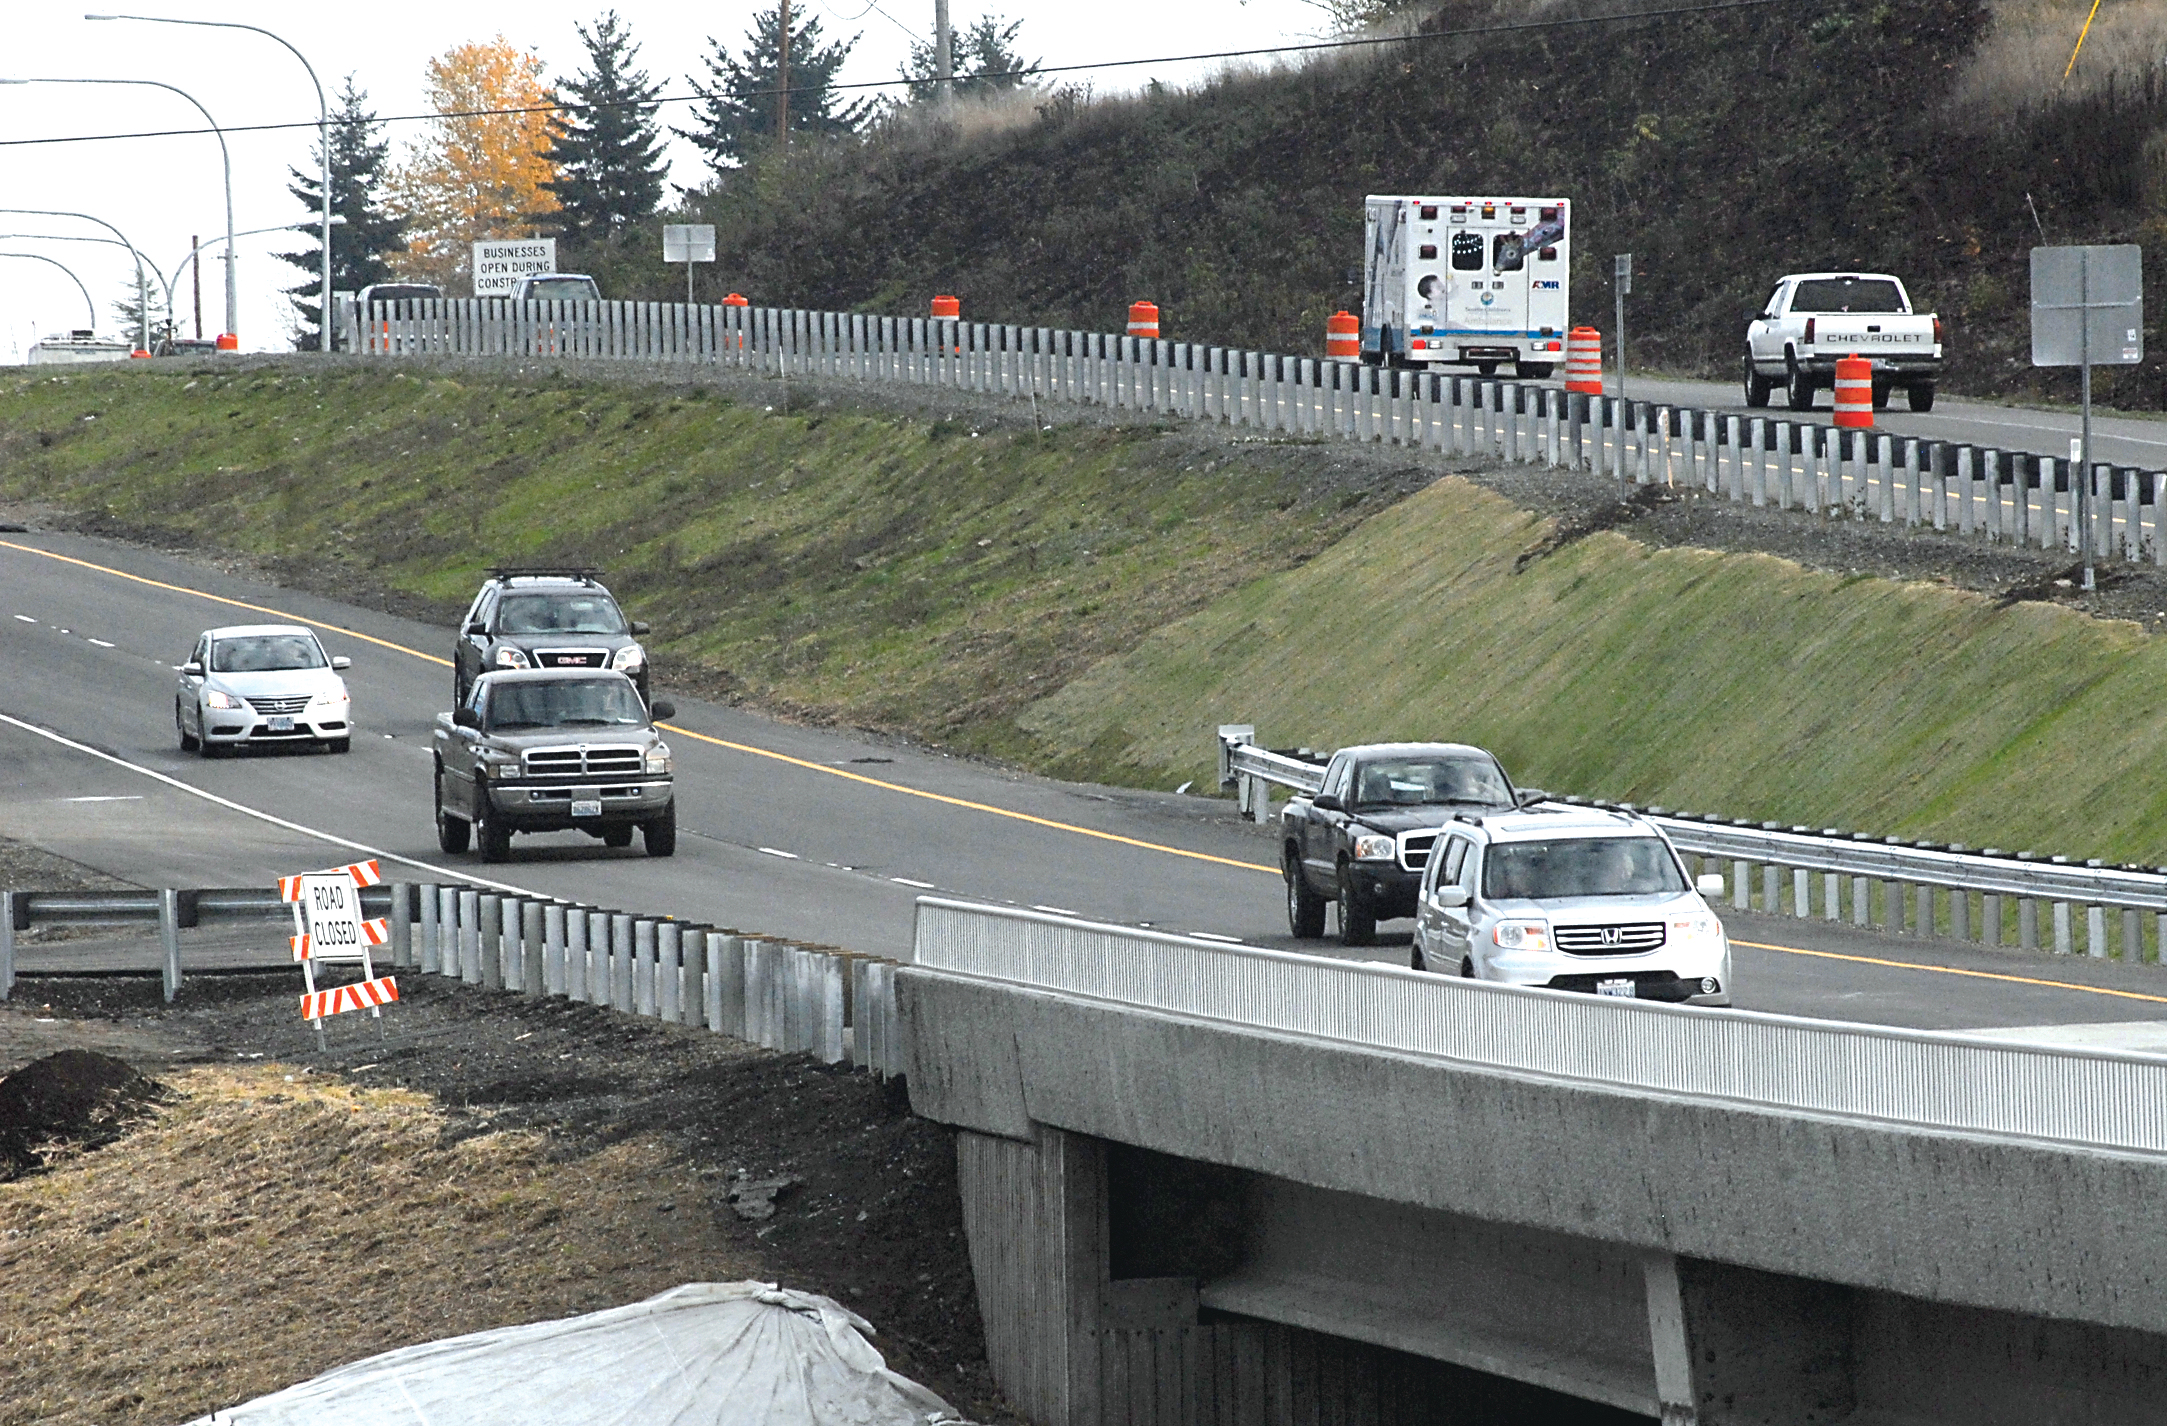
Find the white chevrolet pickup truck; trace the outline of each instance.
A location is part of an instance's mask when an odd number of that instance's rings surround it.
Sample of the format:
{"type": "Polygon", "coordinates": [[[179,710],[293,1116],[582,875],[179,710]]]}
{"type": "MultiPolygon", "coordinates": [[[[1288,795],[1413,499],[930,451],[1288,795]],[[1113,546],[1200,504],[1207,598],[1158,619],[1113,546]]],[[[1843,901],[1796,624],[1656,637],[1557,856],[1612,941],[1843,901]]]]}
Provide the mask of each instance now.
{"type": "Polygon", "coordinates": [[[1743,374],[1744,397],[1748,407],[1767,407],[1772,390],[1783,387],[1790,410],[1811,410],[1816,390],[1834,387],[1836,361],[1855,354],[1872,362],[1873,407],[1883,410],[1893,389],[1905,389],[1911,411],[1930,411],[1943,362],[1944,327],[1937,315],[1915,313],[1901,281],[1885,274],[1810,273],[1789,275],[1777,283],[1760,314],[1749,324],[1743,374]]]}

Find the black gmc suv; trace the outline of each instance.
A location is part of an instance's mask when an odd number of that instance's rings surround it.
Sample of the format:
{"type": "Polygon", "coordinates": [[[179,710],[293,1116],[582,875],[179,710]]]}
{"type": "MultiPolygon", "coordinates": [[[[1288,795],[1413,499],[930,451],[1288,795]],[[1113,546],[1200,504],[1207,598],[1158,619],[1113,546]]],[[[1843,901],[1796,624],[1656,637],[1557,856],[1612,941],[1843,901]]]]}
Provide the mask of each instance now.
{"type": "Polygon", "coordinates": [[[611,669],[625,674],[635,682],[643,702],[651,702],[648,660],[638,639],[650,632],[646,622],[628,621],[612,595],[592,569],[504,567],[493,569],[464,616],[454,647],[454,708],[465,706],[475,680],[488,671],[562,668],[611,669]]]}

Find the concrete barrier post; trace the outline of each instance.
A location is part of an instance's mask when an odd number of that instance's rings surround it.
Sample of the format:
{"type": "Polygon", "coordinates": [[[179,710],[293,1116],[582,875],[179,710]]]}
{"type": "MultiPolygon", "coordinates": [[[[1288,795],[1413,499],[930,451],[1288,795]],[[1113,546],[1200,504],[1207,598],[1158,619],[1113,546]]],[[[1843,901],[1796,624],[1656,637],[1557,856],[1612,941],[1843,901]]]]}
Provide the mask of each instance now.
{"type": "Polygon", "coordinates": [[[1794,868],[1793,877],[1793,903],[1795,915],[1800,918],[1809,918],[1812,914],[1812,873],[1807,868],[1794,868]]]}
{"type": "Polygon", "coordinates": [[[504,989],[503,960],[503,899],[499,894],[485,893],[478,897],[477,968],[482,989],[493,991],[504,989]]]}
{"type": "Polygon", "coordinates": [[[1917,887],[1915,911],[1916,933],[1922,937],[1935,936],[1937,924],[1935,888],[1929,883],[1919,883],[1917,887]]]}
{"type": "Polygon", "coordinates": [[[1841,876],[1833,871],[1824,874],[1823,898],[1824,902],[1824,919],[1832,924],[1841,920],[1841,876]]]}
{"type": "Polygon", "coordinates": [[[1883,925],[1889,934],[1899,936],[1905,934],[1906,926],[1905,903],[1905,885],[1901,881],[1889,880],[1884,884],[1883,897],[1883,925]]]}
{"type": "Polygon", "coordinates": [[[1950,936],[1963,942],[1971,940],[1970,919],[1970,892],[1966,889],[1952,887],[1949,892],[1950,920],[1950,936]]]}
{"type": "Polygon", "coordinates": [[[569,923],[567,906],[561,902],[552,902],[544,910],[543,947],[543,977],[545,993],[554,997],[566,996],[566,954],[569,923]]]}
{"type": "Polygon", "coordinates": [[[612,913],[611,924],[609,989],[608,1007],[621,1013],[632,1013],[634,1008],[634,966],[635,944],[634,917],[627,913],[612,913]]]}
{"type": "Polygon", "coordinates": [[[563,996],[576,1003],[588,1001],[588,973],[590,916],[587,908],[575,905],[565,911],[565,932],[561,988],[563,996]]]}
{"type": "MultiPolygon", "coordinates": [[[[529,998],[541,998],[549,994],[548,976],[548,958],[545,940],[546,915],[543,903],[529,899],[522,904],[522,992],[529,998]]],[[[560,910],[554,906],[545,910],[560,910]]]]}
{"type": "Polygon", "coordinates": [[[390,945],[392,964],[399,969],[407,969],[414,963],[413,926],[413,886],[402,882],[390,882],[389,889],[391,894],[390,945]]]}
{"type": "Polygon", "coordinates": [[[2109,950],[2104,907],[2099,905],[2088,905],[2086,909],[2087,916],[2086,923],[2087,934],[2086,951],[2090,958],[2108,958],[2109,950]]]}
{"type": "Polygon", "coordinates": [[[657,1012],[664,1021],[675,1024],[682,1022],[682,963],[681,959],[682,929],[680,924],[673,921],[661,923],[656,931],[656,974],[658,982],[655,998],[657,1012]]]}
{"type": "Polygon", "coordinates": [[[1764,864],[1762,874],[1762,908],[1767,914],[1778,915],[1781,911],[1781,866],[1772,862],[1764,864]]]}
{"type": "Polygon", "coordinates": [[[2018,899],[2018,920],[2019,948],[2026,951],[2036,951],[2039,947],[2039,934],[2038,901],[2027,896],[2018,899]]]}
{"type": "Polygon", "coordinates": [[[478,892],[461,890],[458,894],[459,973],[463,984],[479,986],[482,982],[480,911],[480,896],[478,892]]]}
{"type": "Polygon", "coordinates": [[[637,1015],[652,1017],[657,1014],[656,938],[657,922],[642,917],[634,922],[632,981],[630,1010],[637,1015]]]}
{"type": "Polygon", "coordinates": [[[1983,893],[1982,897],[1981,916],[1983,943],[1990,947],[1998,947],[2002,941],[2003,926],[2001,896],[1996,893],[1983,893]]]}
{"type": "Polygon", "coordinates": [[[2122,908],[2122,960],[2128,964],[2140,964],[2143,958],[2141,924],[2138,911],[2134,908],[2122,908]]]}
{"type": "Polygon", "coordinates": [[[1855,927],[1865,928],[1871,924],[1870,912],[1871,884],[1870,879],[1864,876],[1853,876],[1851,880],[1852,888],[1852,921],[1855,927]]]}
{"type": "Polygon", "coordinates": [[[1733,864],[1733,908],[1740,911],[1751,910],[1751,864],[1743,860],[1736,860],[1733,864]]]}
{"type": "Polygon", "coordinates": [[[2052,903],[2052,911],[2054,942],[2054,952],[2058,955],[2069,955],[2074,950],[2072,928],[2071,903],[2059,900],[2052,903]]]}
{"type": "Polygon", "coordinates": [[[426,974],[438,974],[441,965],[439,940],[438,887],[433,884],[423,884],[420,888],[420,903],[419,970],[426,974]]]}
{"type": "Polygon", "coordinates": [[[159,930],[163,957],[163,999],[170,1004],[177,998],[182,982],[181,959],[179,939],[180,924],[179,892],[172,888],[160,889],[158,897],[159,930]]]}

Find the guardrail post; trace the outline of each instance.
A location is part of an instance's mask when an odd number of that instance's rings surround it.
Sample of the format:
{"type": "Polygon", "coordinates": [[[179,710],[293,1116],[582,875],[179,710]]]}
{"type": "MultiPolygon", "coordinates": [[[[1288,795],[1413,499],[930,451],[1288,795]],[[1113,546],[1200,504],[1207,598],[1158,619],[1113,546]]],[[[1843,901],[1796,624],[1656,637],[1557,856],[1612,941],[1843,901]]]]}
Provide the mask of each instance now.
{"type": "Polygon", "coordinates": [[[631,1003],[626,1008],[638,1015],[650,1017],[656,1015],[656,921],[644,918],[634,921],[632,966],[631,1003]]]}
{"type": "Polygon", "coordinates": [[[464,984],[478,985],[482,984],[480,909],[480,895],[478,891],[462,890],[457,893],[459,960],[460,978],[464,984]]]}
{"type": "Polygon", "coordinates": [[[2073,950],[2071,915],[2071,903],[2058,900],[2052,903],[2054,950],[2057,955],[2069,955],[2073,950]]]}
{"type": "Polygon", "coordinates": [[[1970,925],[1970,891],[1961,887],[1952,887],[1949,892],[1951,937],[1961,941],[1972,940],[1970,925]]]}
{"type": "Polygon", "coordinates": [[[159,931],[163,954],[163,997],[170,1004],[177,998],[182,982],[179,936],[179,892],[171,887],[158,891],[158,913],[159,931]]]}
{"type": "Polygon", "coordinates": [[[496,894],[480,894],[478,901],[479,923],[478,966],[481,988],[490,991],[504,990],[503,941],[503,896],[496,894]]]}
{"type": "Polygon", "coordinates": [[[627,913],[613,913],[611,917],[610,957],[607,1007],[623,1013],[632,1013],[634,1006],[634,965],[635,943],[634,917],[627,913]]]}
{"type": "MultiPolygon", "coordinates": [[[[545,907],[540,901],[528,900],[522,904],[522,966],[521,991],[529,998],[542,998],[550,993],[548,983],[548,952],[545,945],[545,907]]],[[[547,910],[558,910],[551,906],[547,910]]]]}
{"type": "Polygon", "coordinates": [[[1751,864],[1743,860],[1735,860],[1733,864],[1733,909],[1741,911],[1751,910],[1751,864]]]}
{"type": "Polygon", "coordinates": [[[1855,874],[1851,879],[1853,924],[1861,929],[1871,924],[1870,912],[1871,884],[1869,877],[1855,874]]]}
{"type": "Polygon", "coordinates": [[[11,998],[13,986],[18,915],[27,910],[27,893],[12,891],[0,891],[0,1002],[11,998]]]}
{"type": "Polygon", "coordinates": [[[566,948],[568,925],[567,905],[556,900],[544,908],[543,951],[543,985],[545,994],[555,997],[565,996],[566,948]]]}
{"type": "Polygon", "coordinates": [[[564,910],[564,935],[559,987],[562,994],[570,1001],[584,1003],[588,998],[589,911],[585,907],[574,905],[564,910]]]}
{"type": "Polygon", "coordinates": [[[1934,887],[1928,883],[1918,883],[1917,890],[1915,914],[1917,934],[1923,937],[1932,937],[1935,933],[1937,924],[1934,887]]]}
{"type": "Polygon", "coordinates": [[[2122,908],[2122,958],[2126,964],[2140,964],[2143,959],[2141,925],[2138,912],[2135,908],[2122,908]]]}
{"type": "Polygon", "coordinates": [[[717,937],[710,937],[710,966],[713,983],[710,989],[711,1029],[741,1040],[749,1040],[747,1025],[746,942],[732,933],[717,937]]]}
{"type": "Polygon", "coordinates": [[[2109,950],[2105,920],[2105,907],[2096,904],[2087,906],[2087,954],[2092,958],[2108,958],[2109,950]]]}
{"type": "Polygon", "coordinates": [[[1779,915],[1781,911],[1781,866],[1772,862],[1762,865],[1762,908],[1768,915],[1779,915]]]}
{"type": "Polygon", "coordinates": [[[390,938],[391,957],[394,967],[407,970],[413,963],[412,925],[413,917],[412,894],[414,888],[405,882],[389,882],[391,897],[390,938]]]}
{"type": "Polygon", "coordinates": [[[696,1029],[706,1023],[707,978],[706,929],[696,927],[683,932],[680,950],[681,978],[682,982],[677,1023],[696,1029]]]}
{"type": "Polygon", "coordinates": [[[1824,873],[1824,919],[1832,923],[1840,921],[1841,915],[1841,877],[1837,872],[1824,873]]]}
{"type": "Polygon", "coordinates": [[[2019,948],[2027,951],[2038,950],[2039,944],[2038,901],[2029,897],[2022,897],[2018,902],[2019,948]]]}
{"type": "Polygon", "coordinates": [[[421,884],[420,889],[420,943],[419,970],[426,974],[438,974],[441,963],[440,959],[438,902],[439,888],[434,884],[421,884]]]}
{"type": "Polygon", "coordinates": [[[657,926],[655,952],[658,983],[654,999],[659,1017],[668,1023],[681,1023],[682,965],[681,960],[682,926],[674,921],[666,921],[657,926]]]}
{"type": "Polygon", "coordinates": [[[845,1037],[846,997],[843,959],[834,955],[821,954],[818,967],[820,999],[818,1058],[822,1064],[840,1064],[846,1057],[845,1037]]]}
{"type": "Polygon", "coordinates": [[[587,923],[585,975],[586,1003],[606,1008],[610,1004],[611,950],[613,942],[614,913],[598,908],[588,910],[585,917],[587,923]]]}
{"type": "Polygon", "coordinates": [[[1996,893],[1983,893],[1982,898],[1982,939],[1984,944],[1990,947],[1998,947],[2002,941],[2003,922],[2002,913],[2002,897],[1996,893]]]}
{"type": "Polygon", "coordinates": [[[771,944],[758,940],[749,940],[744,943],[745,965],[745,1039],[763,1048],[774,1048],[773,983],[775,977],[776,961],[771,944]]]}
{"type": "Polygon", "coordinates": [[[1812,913],[1812,891],[1810,870],[1802,868],[1793,868],[1793,906],[1795,915],[1800,918],[1810,917],[1812,913]]]}

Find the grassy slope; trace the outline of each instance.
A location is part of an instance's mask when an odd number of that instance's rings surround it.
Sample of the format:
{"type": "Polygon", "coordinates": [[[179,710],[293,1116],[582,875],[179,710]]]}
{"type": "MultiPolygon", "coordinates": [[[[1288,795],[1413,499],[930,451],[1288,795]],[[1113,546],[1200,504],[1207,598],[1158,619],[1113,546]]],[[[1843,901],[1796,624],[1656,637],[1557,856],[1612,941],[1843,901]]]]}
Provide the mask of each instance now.
{"type": "Polygon", "coordinates": [[[2167,721],[2154,692],[2167,673],[2167,647],[2136,629],[2033,603],[2004,608],[1968,591],[1812,572],[1773,557],[1645,547],[1610,533],[1587,538],[1513,575],[1514,557],[1542,534],[1544,523],[1462,480],[1448,479],[1375,518],[1315,562],[1259,581],[1108,661],[1029,711],[1024,720],[1048,758],[1086,747],[1169,778],[1208,775],[1211,726],[1252,720],[1270,742],[1322,745],[1396,737],[1465,739],[1494,748],[1520,778],[1552,788],[1760,817],[2157,862],[2167,834],[2167,796],[2154,772],[2167,721]]]}
{"type": "Polygon", "coordinates": [[[116,527],[245,552],[299,569],[333,560],[371,582],[461,608],[490,562],[578,561],[601,565],[633,613],[656,624],[666,679],[697,659],[723,687],[859,723],[907,728],[984,751],[1014,751],[1011,714],[1026,701],[1256,573],[1308,556],[1372,509],[1375,501],[1316,480],[1304,450],[1242,450],[1204,435],[1066,429],[1045,439],[837,410],[784,416],[707,392],[513,378],[464,380],[350,369],[322,378],[267,370],[206,377],[140,370],[0,380],[0,493],[100,513],[116,527]]]}

